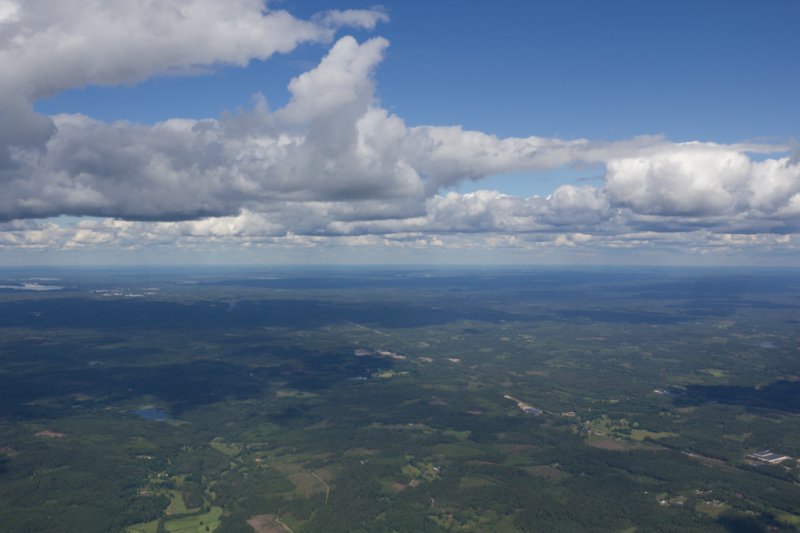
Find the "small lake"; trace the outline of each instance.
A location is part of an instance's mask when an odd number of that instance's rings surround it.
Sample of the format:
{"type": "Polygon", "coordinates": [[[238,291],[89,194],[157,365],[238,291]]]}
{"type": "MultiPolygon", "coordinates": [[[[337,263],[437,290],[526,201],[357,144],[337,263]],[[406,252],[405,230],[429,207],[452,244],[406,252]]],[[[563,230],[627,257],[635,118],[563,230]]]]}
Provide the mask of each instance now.
{"type": "Polygon", "coordinates": [[[148,420],[157,421],[166,421],[171,419],[171,416],[163,410],[155,408],[143,408],[136,410],[132,411],[132,413],[140,417],[148,420]]]}

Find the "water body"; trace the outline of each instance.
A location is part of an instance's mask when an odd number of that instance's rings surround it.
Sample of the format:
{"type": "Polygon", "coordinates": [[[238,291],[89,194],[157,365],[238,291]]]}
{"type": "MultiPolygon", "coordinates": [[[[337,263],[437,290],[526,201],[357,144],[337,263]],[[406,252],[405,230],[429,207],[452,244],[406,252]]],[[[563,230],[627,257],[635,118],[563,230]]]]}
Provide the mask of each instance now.
{"type": "Polygon", "coordinates": [[[163,410],[155,408],[144,408],[132,411],[136,415],[147,420],[158,421],[166,421],[171,419],[171,416],[163,410]]]}

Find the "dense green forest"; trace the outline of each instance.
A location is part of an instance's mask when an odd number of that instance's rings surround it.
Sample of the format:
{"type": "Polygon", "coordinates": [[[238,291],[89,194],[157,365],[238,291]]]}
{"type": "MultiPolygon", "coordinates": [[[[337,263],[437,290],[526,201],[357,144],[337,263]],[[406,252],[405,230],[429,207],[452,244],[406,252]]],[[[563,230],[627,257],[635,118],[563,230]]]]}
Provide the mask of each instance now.
{"type": "Polygon", "coordinates": [[[800,343],[800,279],[790,271],[591,269],[418,269],[392,271],[375,269],[282,270],[46,270],[36,273],[0,270],[0,406],[0,530],[14,532],[321,532],[517,531],[702,532],[796,531],[800,526],[800,343]],[[782,459],[771,465],[750,455],[758,450],[771,450],[782,459]]]}

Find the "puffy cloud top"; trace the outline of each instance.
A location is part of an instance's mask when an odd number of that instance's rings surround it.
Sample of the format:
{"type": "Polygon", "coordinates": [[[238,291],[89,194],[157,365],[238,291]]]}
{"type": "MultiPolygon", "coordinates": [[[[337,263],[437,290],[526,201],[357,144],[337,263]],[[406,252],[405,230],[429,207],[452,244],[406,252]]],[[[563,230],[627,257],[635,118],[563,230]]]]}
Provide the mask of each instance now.
{"type": "Polygon", "coordinates": [[[167,0],[155,2],[150,0],[29,0],[23,2],[4,0],[0,5],[0,115],[5,125],[0,127],[0,146],[43,142],[52,132],[52,123],[31,111],[32,101],[67,89],[92,85],[113,85],[138,82],[156,74],[171,73],[180,74],[221,64],[244,66],[253,59],[266,59],[275,54],[290,51],[302,42],[330,40],[336,28],[343,25],[373,28],[377,22],[386,18],[383,12],[353,10],[345,12],[331,11],[323,14],[318,21],[301,21],[285,11],[267,9],[262,0],[167,0]]]}
{"type": "Polygon", "coordinates": [[[382,12],[366,11],[327,12],[316,21],[303,21],[282,10],[267,10],[261,0],[165,0],[156,2],[149,0],[28,0],[23,3],[5,0],[0,7],[0,63],[6,71],[0,75],[4,89],[34,100],[62,90],[92,84],[110,85],[140,81],[156,73],[179,72],[222,63],[243,66],[253,59],[265,59],[276,53],[292,51],[300,42],[330,40],[335,28],[345,25],[373,28],[378,21],[387,18],[382,12]]]}

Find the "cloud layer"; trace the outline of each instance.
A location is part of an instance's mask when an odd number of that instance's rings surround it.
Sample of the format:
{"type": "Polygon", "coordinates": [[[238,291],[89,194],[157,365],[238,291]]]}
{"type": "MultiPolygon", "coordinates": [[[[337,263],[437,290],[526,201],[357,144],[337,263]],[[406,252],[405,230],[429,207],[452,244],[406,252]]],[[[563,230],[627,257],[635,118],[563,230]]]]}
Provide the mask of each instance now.
{"type": "Polygon", "coordinates": [[[0,222],[0,247],[76,247],[193,241],[198,238],[242,243],[288,241],[320,244],[325,238],[353,246],[374,239],[430,245],[477,242],[518,246],[546,242],[561,246],[616,246],[633,242],[668,242],[683,234],[685,242],[723,242],[726,236],[762,235],[757,242],[780,244],[781,235],[797,233],[800,220],[800,165],[785,146],[725,145],[708,142],[672,142],[657,136],[612,142],[534,137],[504,138],[455,126],[410,126],[376,101],[374,73],[389,44],[379,36],[360,43],[348,35],[336,40],[318,66],[289,81],[290,102],[272,111],[262,97],[251,110],[205,120],[174,119],[151,125],[99,121],[83,115],[42,116],[32,111],[35,100],[74,87],[131,83],[164,73],[178,74],[225,64],[245,66],[249,61],[287,52],[304,42],[330,42],[338,28],[353,26],[370,29],[388,18],[381,10],[328,11],[303,21],[284,11],[267,9],[259,0],[173,0],[168,2],[77,0],[0,0],[0,222]],[[599,164],[606,169],[601,186],[562,185],[545,197],[520,198],[486,190],[461,195],[451,190],[460,184],[507,172],[537,171],[599,164]],[[104,217],[67,228],[33,220],[61,215],[104,217]]]}

